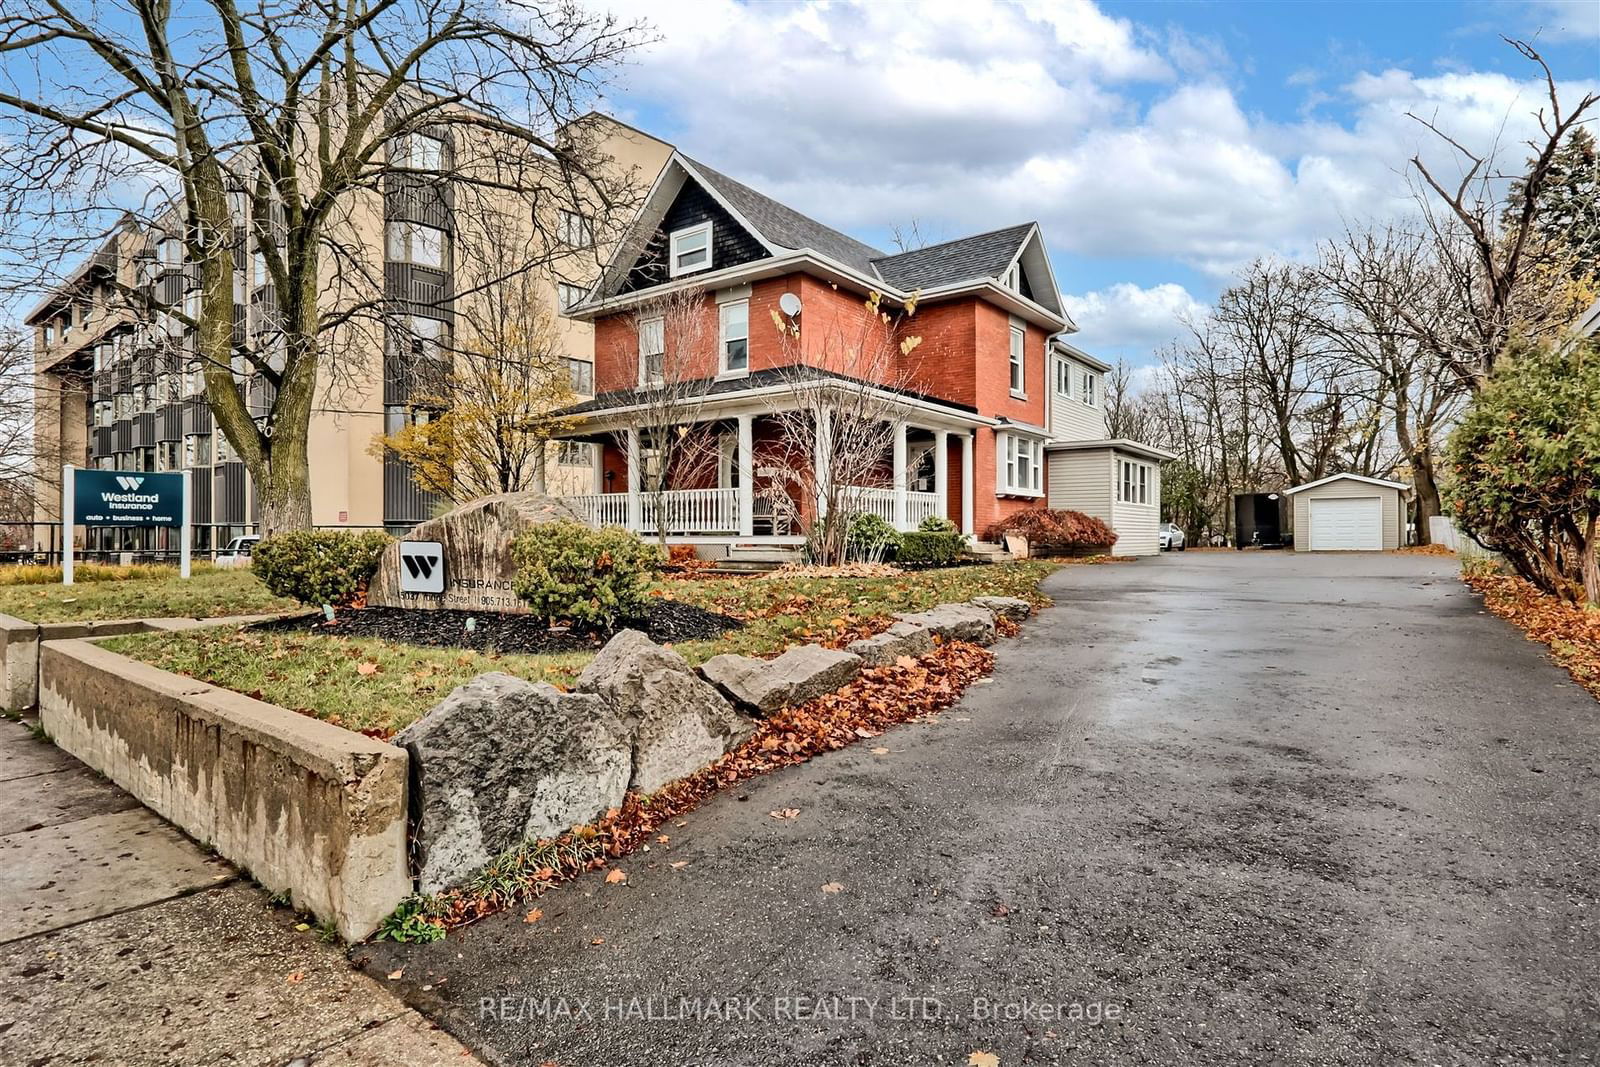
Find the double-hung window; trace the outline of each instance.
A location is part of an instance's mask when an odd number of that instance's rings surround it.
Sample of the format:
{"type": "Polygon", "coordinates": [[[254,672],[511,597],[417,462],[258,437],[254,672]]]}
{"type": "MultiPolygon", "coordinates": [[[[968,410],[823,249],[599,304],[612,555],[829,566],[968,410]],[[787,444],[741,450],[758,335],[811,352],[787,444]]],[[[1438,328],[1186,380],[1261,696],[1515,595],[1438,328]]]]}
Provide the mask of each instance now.
{"type": "Polygon", "coordinates": [[[582,286],[563,281],[557,283],[559,308],[564,312],[580,303],[588,291],[582,286]]]}
{"type": "Polygon", "coordinates": [[[566,359],[569,376],[569,384],[572,391],[577,394],[590,395],[594,394],[593,379],[593,364],[587,360],[571,358],[566,359]]]}
{"type": "Polygon", "coordinates": [[[440,139],[423,134],[412,134],[400,140],[396,148],[395,161],[399,166],[418,171],[438,172],[444,170],[445,160],[444,142],[440,139]]]}
{"type": "Polygon", "coordinates": [[[712,266],[712,223],[709,221],[672,232],[669,241],[669,277],[675,277],[708,269],[712,266]]]}
{"type": "Polygon", "coordinates": [[[1010,392],[1019,398],[1025,396],[1025,331],[1023,327],[1013,325],[1010,329],[1009,354],[1010,392]]]}
{"type": "Polygon", "coordinates": [[[1037,496],[1042,494],[1043,444],[1039,439],[1008,432],[997,435],[998,467],[998,491],[1003,494],[1037,496]]]}
{"type": "Polygon", "coordinates": [[[748,300],[737,300],[719,304],[720,328],[720,373],[726,375],[741,375],[749,372],[748,336],[748,300]]]}
{"type": "Polygon", "coordinates": [[[562,209],[559,214],[558,225],[558,237],[561,243],[572,248],[588,247],[593,244],[593,227],[588,217],[578,212],[562,209]]]}
{"type": "Polygon", "coordinates": [[[1098,406],[1098,376],[1091,372],[1085,372],[1083,378],[1082,401],[1089,406],[1098,406]]]}
{"type": "Polygon", "coordinates": [[[1152,475],[1150,464],[1127,460],[1119,460],[1118,501],[1123,503],[1140,504],[1150,504],[1152,475]]]}
{"type": "Polygon", "coordinates": [[[1072,394],[1072,364],[1063,359],[1059,359],[1054,362],[1055,372],[1055,390],[1058,395],[1069,398],[1072,394]]]}
{"type": "Polygon", "coordinates": [[[658,385],[664,382],[664,318],[657,317],[645,320],[639,325],[639,382],[641,386],[658,385]]]}

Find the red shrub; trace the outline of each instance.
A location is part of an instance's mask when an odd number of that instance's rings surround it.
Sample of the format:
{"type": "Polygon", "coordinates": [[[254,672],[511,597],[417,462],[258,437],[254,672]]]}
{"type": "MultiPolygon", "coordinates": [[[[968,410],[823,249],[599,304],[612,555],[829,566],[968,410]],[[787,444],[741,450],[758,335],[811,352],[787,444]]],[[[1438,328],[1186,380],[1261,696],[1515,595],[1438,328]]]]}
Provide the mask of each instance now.
{"type": "Polygon", "coordinates": [[[1108,552],[1117,538],[1113,529],[1103,521],[1080,512],[1036,507],[1018,512],[990,524],[984,531],[984,539],[1001,544],[1007,534],[1025,536],[1030,544],[1030,551],[1036,554],[1092,554],[1108,552]]]}

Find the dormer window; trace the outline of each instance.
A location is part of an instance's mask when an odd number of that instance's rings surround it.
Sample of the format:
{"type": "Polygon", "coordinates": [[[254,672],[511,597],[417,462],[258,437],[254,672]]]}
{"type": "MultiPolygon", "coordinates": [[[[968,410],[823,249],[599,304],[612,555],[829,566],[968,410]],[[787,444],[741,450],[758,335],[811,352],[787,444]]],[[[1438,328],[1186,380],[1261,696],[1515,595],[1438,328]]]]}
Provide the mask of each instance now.
{"type": "Polygon", "coordinates": [[[669,275],[673,277],[709,269],[712,264],[712,224],[709,220],[701,224],[671,232],[669,243],[669,275]]]}

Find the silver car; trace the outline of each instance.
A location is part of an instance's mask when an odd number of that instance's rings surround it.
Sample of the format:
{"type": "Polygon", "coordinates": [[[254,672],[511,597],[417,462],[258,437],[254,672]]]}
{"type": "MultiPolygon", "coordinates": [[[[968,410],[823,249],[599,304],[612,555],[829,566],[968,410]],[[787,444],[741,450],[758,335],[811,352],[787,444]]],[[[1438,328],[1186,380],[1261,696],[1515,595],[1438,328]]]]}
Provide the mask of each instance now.
{"type": "Polygon", "coordinates": [[[1159,529],[1159,546],[1162,551],[1174,550],[1179,551],[1184,551],[1186,547],[1186,536],[1183,530],[1172,523],[1162,523],[1159,529]]]}

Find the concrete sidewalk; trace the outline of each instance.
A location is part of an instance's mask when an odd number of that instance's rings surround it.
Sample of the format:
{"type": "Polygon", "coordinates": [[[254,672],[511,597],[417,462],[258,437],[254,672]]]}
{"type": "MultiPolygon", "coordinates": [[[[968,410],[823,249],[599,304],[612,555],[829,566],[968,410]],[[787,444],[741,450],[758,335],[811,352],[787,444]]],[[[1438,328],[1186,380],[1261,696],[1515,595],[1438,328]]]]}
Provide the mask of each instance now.
{"type": "Polygon", "coordinates": [[[404,1006],[382,983],[354,971],[338,948],[320,942],[314,931],[297,931],[291,913],[270,906],[263,893],[120,790],[14,721],[0,720],[0,893],[9,920],[0,927],[0,1045],[5,1063],[37,1065],[97,1062],[137,1065],[250,1064],[437,1065],[473,1062],[467,1049],[404,1006]]]}

